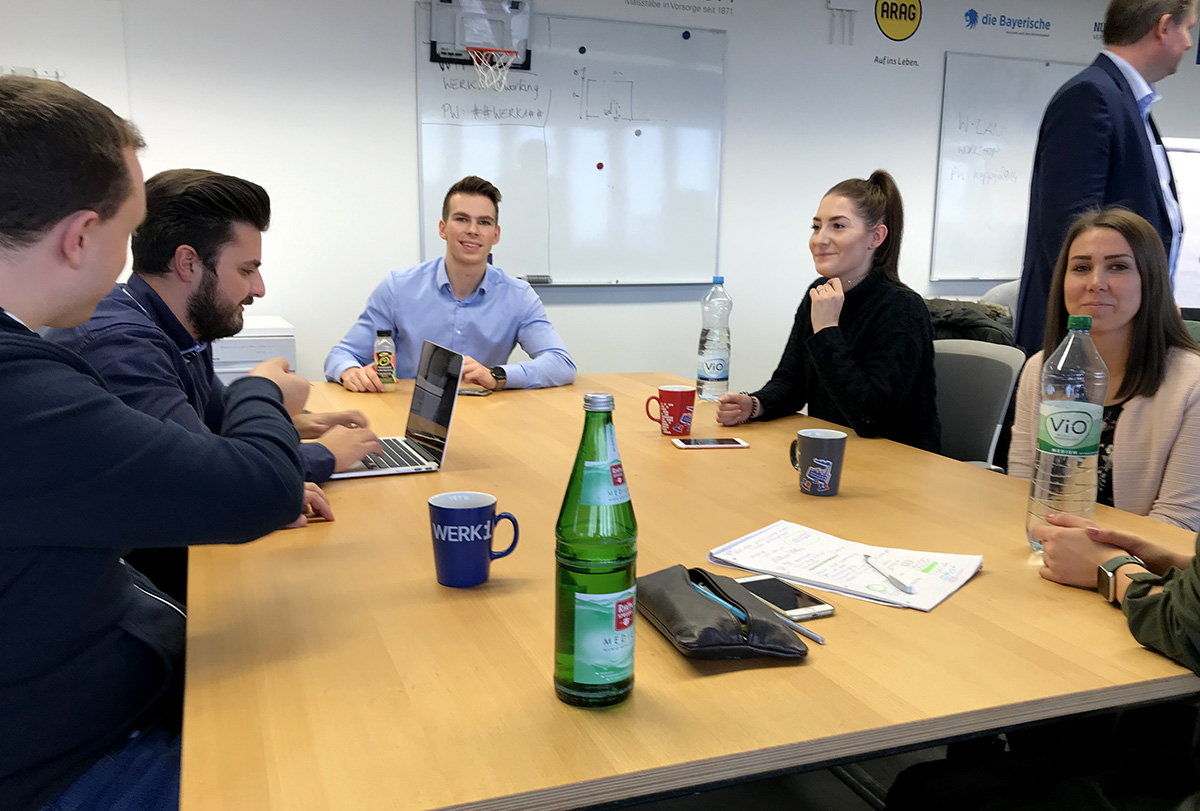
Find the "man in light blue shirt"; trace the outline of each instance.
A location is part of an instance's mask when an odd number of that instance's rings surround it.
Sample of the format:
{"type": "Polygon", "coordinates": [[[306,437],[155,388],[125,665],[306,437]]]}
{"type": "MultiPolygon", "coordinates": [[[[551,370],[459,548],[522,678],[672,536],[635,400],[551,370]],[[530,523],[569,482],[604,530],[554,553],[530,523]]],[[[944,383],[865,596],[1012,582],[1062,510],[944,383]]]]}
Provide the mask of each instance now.
{"type": "Polygon", "coordinates": [[[414,378],[424,339],[464,354],[463,382],[492,390],[570,385],[575,379],[576,368],[537,295],[528,284],[487,263],[491,249],[499,240],[498,207],[501,197],[499,190],[483,178],[468,176],[451,187],[444,200],[439,234],[447,243],[446,256],[389,275],[373,292],[357,322],[326,358],[324,371],[328,380],[341,383],[348,391],[385,391],[373,367],[374,343],[378,330],[391,330],[395,344],[395,365],[397,378],[414,378]],[[508,363],[508,358],[517,343],[532,358],[528,362],[508,363]]]}

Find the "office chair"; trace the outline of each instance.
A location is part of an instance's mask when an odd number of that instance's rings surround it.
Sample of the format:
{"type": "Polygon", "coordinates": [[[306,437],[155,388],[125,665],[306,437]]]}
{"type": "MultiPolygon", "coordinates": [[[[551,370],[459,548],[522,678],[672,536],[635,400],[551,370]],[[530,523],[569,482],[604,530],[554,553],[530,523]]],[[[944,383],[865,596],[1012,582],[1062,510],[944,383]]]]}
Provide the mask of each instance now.
{"type": "Polygon", "coordinates": [[[934,341],[938,413],[941,424],[941,454],[952,458],[991,467],[997,441],[1015,383],[1026,359],[1024,353],[1016,347],[971,340],[944,339],[934,341]]]}

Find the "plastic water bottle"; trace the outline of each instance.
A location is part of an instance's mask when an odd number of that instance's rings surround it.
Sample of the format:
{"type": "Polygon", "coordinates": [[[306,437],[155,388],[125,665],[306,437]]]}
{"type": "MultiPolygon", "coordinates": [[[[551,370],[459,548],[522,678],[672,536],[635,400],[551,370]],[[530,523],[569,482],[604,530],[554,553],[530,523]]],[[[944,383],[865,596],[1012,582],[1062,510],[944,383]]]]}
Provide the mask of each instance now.
{"type": "Polygon", "coordinates": [[[630,696],[633,686],[636,591],[636,555],[637,527],[612,422],[613,396],[605,391],[584,394],[585,421],[582,437],[556,525],[556,633],[554,683],[558,699],[576,706],[594,707],[615,704],[630,696]]]}
{"type": "Polygon", "coordinates": [[[1027,539],[1034,551],[1042,551],[1042,543],[1032,535],[1032,528],[1044,522],[1044,516],[1051,512],[1090,517],[1094,514],[1097,491],[1097,461],[1108,382],[1108,370],[1090,336],[1091,318],[1087,316],[1069,316],[1067,334],[1053,354],[1043,362],[1041,373],[1041,396],[1034,470],[1027,510],[1027,539]]]}
{"type": "Polygon", "coordinates": [[[376,372],[380,382],[386,385],[395,383],[395,347],[391,330],[382,330],[377,330],[377,337],[374,344],[374,359],[376,372]]]}
{"type": "Polygon", "coordinates": [[[698,353],[697,392],[702,400],[716,400],[728,391],[728,383],[731,345],[729,319],[733,304],[732,300],[725,290],[723,276],[713,276],[713,285],[702,301],[702,327],[700,335],[698,353]]]}

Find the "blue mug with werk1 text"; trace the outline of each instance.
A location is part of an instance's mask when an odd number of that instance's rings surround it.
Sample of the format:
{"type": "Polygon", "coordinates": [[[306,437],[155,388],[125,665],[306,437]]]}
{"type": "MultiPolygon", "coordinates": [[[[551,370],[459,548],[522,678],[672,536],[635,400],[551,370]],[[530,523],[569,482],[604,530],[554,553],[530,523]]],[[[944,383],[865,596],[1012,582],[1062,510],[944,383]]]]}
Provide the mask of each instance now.
{"type": "Polygon", "coordinates": [[[429,498],[429,506],[434,555],[438,583],[453,587],[470,587],[484,583],[488,579],[491,561],[508,555],[515,549],[519,536],[518,523],[512,514],[506,512],[496,513],[497,498],[487,493],[465,491],[443,493],[429,498]],[[495,527],[503,518],[512,523],[513,537],[511,544],[501,552],[493,551],[493,536],[495,527]]]}

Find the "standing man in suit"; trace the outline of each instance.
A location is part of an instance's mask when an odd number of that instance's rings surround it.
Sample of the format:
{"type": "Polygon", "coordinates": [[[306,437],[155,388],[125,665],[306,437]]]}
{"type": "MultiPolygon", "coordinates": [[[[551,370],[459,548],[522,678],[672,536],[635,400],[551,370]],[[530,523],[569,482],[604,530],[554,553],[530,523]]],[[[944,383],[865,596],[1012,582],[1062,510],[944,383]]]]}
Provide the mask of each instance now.
{"type": "Polygon", "coordinates": [[[1016,342],[1029,353],[1041,349],[1050,279],[1068,225],[1085,209],[1122,204],[1150,222],[1162,237],[1170,262],[1173,283],[1183,228],[1173,177],[1159,133],[1149,113],[1151,105],[1161,97],[1152,84],[1174,73],[1183,55],[1193,45],[1190,30],[1197,23],[1197,0],[1111,0],[1105,13],[1104,50],[1092,64],[1061,87],[1050,102],[1041,123],[1032,176],[1024,260],[1017,307],[1016,342]]]}

